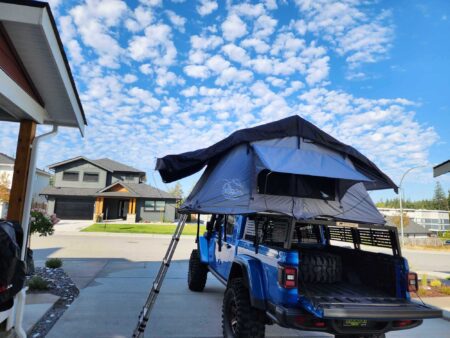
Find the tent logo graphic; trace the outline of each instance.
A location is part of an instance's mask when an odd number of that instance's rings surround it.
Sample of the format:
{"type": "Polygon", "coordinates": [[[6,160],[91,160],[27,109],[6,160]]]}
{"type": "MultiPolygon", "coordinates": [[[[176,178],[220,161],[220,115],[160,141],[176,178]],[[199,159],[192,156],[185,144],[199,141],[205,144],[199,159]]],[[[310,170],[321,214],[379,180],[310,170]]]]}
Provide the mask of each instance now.
{"type": "Polygon", "coordinates": [[[244,189],[243,185],[239,179],[235,178],[233,179],[229,179],[225,180],[225,182],[222,187],[222,193],[225,199],[230,200],[235,200],[240,198],[240,197],[244,195],[243,191],[244,189]]]}

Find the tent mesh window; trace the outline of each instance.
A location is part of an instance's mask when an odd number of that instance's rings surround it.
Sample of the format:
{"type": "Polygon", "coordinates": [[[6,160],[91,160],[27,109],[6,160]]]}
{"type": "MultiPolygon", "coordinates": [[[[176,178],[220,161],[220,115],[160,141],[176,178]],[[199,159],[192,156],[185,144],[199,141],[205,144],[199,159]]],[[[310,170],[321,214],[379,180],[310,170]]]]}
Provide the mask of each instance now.
{"type": "Polygon", "coordinates": [[[275,172],[265,169],[258,174],[257,185],[258,193],[262,194],[288,196],[330,200],[334,200],[336,193],[336,179],[331,178],[303,175],[299,175],[275,172]]]}
{"type": "Polygon", "coordinates": [[[321,242],[321,238],[320,227],[316,225],[300,223],[296,223],[293,237],[292,244],[316,244],[321,242]]]}
{"type": "Polygon", "coordinates": [[[247,219],[244,236],[244,240],[255,241],[255,233],[258,228],[258,243],[263,245],[277,247],[283,247],[284,243],[287,239],[289,228],[291,221],[290,217],[276,216],[254,216],[247,219]]]}

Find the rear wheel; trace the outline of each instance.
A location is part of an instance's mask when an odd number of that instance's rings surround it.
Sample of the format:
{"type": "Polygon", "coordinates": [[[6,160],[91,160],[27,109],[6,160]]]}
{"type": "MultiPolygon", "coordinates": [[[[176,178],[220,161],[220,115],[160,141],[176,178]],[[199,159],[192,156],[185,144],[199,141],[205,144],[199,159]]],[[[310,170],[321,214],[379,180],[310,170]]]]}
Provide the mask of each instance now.
{"type": "Polygon", "coordinates": [[[203,291],[206,283],[207,277],[207,271],[208,273],[207,265],[201,262],[199,253],[197,249],[194,249],[191,254],[189,262],[188,279],[188,285],[190,290],[198,292],[203,291]]]}
{"type": "Polygon", "coordinates": [[[249,294],[247,288],[244,286],[242,278],[235,278],[230,283],[229,287],[226,289],[223,302],[222,315],[222,320],[223,336],[227,338],[237,338],[246,337],[263,338],[265,335],[265,326],[264,322],[265,318],[263,312],[252,307],[250,303],[249,294]]]}

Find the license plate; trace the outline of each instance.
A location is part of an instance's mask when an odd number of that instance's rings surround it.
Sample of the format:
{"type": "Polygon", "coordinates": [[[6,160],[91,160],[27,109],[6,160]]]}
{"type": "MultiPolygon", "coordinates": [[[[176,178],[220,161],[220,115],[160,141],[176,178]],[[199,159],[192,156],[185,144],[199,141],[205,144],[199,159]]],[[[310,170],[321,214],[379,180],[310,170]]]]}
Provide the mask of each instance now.
{"type": "Polygon", "coordinates": [[[343,326],[346,327],[353,327],[364,328],[368,326],[368,321],[366,320],[344,320],[343,322],[343,326]]]}

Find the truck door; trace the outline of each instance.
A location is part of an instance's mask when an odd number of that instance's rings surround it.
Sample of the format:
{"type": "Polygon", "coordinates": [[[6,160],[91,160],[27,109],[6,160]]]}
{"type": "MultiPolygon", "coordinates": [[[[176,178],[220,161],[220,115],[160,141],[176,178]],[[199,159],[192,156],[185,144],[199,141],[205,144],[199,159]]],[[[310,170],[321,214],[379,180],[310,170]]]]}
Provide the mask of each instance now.
{"type": "Polygon", "coordinates": [[[216,231],[216,239],[215,252],[217,263],[216,269],[219,274],[225,278],[227,278],[231,268],[232,263],[234,258],[235,250],[235,240],[236,242],[235,234],[236,216],[230,215],[225,215],[222,222],[220,231],[216,231]]]}

